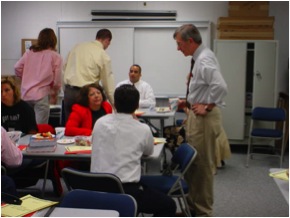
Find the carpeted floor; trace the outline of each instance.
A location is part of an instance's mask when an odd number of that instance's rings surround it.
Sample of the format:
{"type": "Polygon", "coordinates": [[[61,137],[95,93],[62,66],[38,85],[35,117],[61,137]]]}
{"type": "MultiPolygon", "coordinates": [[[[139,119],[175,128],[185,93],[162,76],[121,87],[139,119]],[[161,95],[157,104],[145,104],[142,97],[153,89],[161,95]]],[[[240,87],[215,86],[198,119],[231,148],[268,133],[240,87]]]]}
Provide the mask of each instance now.
{"type": "MultiPolygon", "coordinates": [[[[269,168],[279,168],[279,159],[275,157],[262,157],[254,156],[254,159],[250,161],[250,164],[248,168],[245,167],[246,157],[246,149],[236,151],[232,148],[232,157],[226,161],[226,166],[222,169],[220,169],[215,177],[215,185],[214,189],[215,195],[214,212],[214,216],[219,217],[289,217],[289,206],[272,177],[269,176],[269,168]]],[[[287,152],[283,164],[283,168],[289,168],[289,156],[287,152]]]]}

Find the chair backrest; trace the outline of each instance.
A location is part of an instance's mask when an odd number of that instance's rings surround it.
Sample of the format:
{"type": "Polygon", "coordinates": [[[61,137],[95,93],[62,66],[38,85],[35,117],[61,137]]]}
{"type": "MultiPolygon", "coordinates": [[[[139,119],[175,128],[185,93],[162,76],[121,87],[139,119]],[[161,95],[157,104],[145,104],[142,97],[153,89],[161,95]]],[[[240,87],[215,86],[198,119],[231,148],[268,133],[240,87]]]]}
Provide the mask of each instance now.
{"type": "Polygon", "coordinates": [[[253,120],[270,121],[285,121],[286,119],[286,113],[284,109],[282,108],[277,108],[259,107],[255,107],[252,112],[252,118],[253,120]]]}
{"type": "Polygon", "coordinates": [[[61,207],[72,208],[98,209],[115,210],[119,212],[119,217],[132,217],[136,216],[137,212],[137,204],[135,200],[132,196],[125,194],[110,193],[93,191],[76,189],[69,192],[65,195],[59,206],[61,207]]]}
{"type": "Polygon", "coordinates": [[[197,152],[195,148],[187,143],[184,143],[180,145],[173,155],[171,161],[176,164],[177,164],[177,168],[179,168],[181,172],[182,173],[186,172],[186,171],[195,158],[197,154],[197,152]]]}
{"type": "Polygon", "coordinates": [[[52,132],[50,133],[55,134],[55,129],[49,124],[37,124],[38,129],[38,133],[41,133],[52,132]]]}
{"type": "Polygon", "coordinates": [[[75,189],[83,189],[88,190],[105,192],[118,193],[125,193],[123,189],[122,183],[121,181],[116,175],[108,173],[94,173],[77,170],[70,168],[64,168],[61,172],[62,176],[69,191],[75,189]]]}

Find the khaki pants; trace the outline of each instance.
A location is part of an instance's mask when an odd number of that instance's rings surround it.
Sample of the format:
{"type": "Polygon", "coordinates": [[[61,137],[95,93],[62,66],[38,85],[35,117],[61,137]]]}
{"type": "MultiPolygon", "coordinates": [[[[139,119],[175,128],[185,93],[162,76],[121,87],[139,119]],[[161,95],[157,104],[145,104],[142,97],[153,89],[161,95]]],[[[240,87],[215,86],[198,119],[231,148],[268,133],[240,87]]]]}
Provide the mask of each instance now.
{"type": "Polygon", "coordinates": [[[188,170],[185,176],[185,180],[186,180],[189,186],[189,194],[188,201],[189,205],[195,212],[197,216],[213,216],[213,204],[214,200],[213,195],[213,183],[215,168],[216,167],[215,160],[217,140],[224,131],[222,125],[221,116],[219,108],[214,107],[212,111],[205,116],[195,116],[192,110],[189,111],[186,129],[186,138],[188,143],[196,148],[197,152],[197,156],[193,163],[188,170]]]}
{"type": "Polygon", "coordinates": [[[48,95],[40,99],[35,101],[26,101],[34,110],[35,111],[36,121],[37,124],[48,124],[49,120],[50,110],[49,99],[48,95]]]}

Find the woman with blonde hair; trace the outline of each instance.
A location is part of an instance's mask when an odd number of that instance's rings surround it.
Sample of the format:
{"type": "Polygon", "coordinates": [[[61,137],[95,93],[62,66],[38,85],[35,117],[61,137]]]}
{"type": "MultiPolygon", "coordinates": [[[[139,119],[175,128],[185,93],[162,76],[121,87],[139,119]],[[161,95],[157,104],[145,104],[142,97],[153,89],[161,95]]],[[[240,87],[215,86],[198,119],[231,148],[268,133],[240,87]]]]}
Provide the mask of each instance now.
{"type": "Polygon", "coordinates": [[[13,131],[15,130],[20,131],[25,134],[33,134],[37,133],[38,129],[36,122],[34,110],[24,101],[22,100],[20,95],[19,88],[16,86],[15,81],[12,77],[5,77],[1,79],[1,125],[8,131],[13,131]]]}
{"type": "Polygon", "coordinates": [[[22,79],[21,86],[21,98],[34,108],[36,116],[36,120],[38,124],[43,124],[48,123],[50,110],[49,105],[50,103],[55,104],[57,100],[57,95],[59,90],[61,86],[61,79],[62,59],[60,55],[56,51],[57,39],[55,34],[53,30],[49,28],[44,28],[46,29],[41,30],[38,37],[37,45],[31,46],[29,51],[25,52],[18,62],[14,66],[15,70],[15,74],[22,79]]]}

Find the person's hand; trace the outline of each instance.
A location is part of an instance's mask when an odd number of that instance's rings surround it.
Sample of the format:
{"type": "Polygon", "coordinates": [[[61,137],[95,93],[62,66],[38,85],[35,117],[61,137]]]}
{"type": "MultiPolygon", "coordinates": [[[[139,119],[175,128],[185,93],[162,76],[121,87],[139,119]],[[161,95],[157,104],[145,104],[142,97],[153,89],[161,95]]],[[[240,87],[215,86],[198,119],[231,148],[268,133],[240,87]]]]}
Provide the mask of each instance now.
{"type": "Polygon", "coordinates": [[[188,115],[189,111],[188,107],[184,107],[183,109],[186,115],[188,115]]]}
{"type": "Polygon", "coordinates": [[[199,115],[203,116],[207,114],[208,112],[206,110],[205,105],[201,104],[193,104],[191,109],[192,109],[195,115],[199,115]]]}
{"type": "Polygon", "coordinates": [[[51,94],[50,99],[50,104],[54,105],[57,104],[57,96],[52,96],[51,94]]]}
{"type": "Polygon", "coordinates": [[[50,104],[57,104],[58,96],[58,90],[54,89],[52,89],[50,90],[50,94],[49,98],[50,104]]]}
{"type": "Polygon", "coordinates": [[[179,111],[180,109],[184,109],[186,106],[186,100],[183,100],[179,99],[178,102],[178,107],[179,111]]]}
{"type": "Polygon", "coordinates": [[[50,95],[49,100],[51,105],[52,103],[53,105],[57,103],[57,97],[58,97],[56,93],[55,92],[51,92],[50,95]]]}

